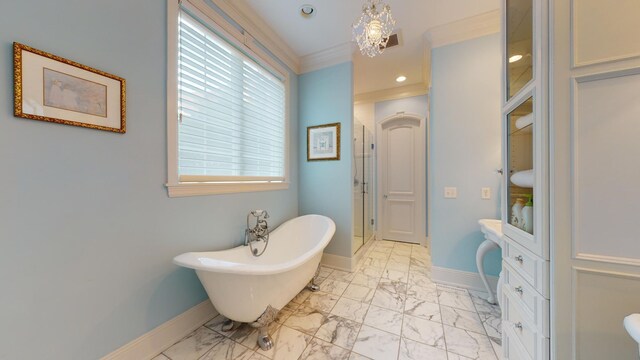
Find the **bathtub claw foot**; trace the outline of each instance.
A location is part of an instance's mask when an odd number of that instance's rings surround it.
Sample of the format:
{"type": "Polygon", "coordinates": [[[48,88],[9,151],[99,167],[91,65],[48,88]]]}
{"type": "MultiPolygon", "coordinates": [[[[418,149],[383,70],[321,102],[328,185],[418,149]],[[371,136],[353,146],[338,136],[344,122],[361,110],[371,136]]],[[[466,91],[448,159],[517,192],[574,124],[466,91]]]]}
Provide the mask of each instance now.
{"type": "MultiPolygon", "coordinates": [[[[263,351],[267,351],[273,348],[273,344],[274,344],[272,339],[268,334],[264,335],[261,333],[262,334],[258,337],[258,341],[257,341],[259,346],[263,351]]],[[[265,332],[266,334],[266,329],[265,332]]]]}
{"type": "Polygon", "coordinates": [[[313,277],[307,286],[307,289],[313,292],[316,292],[320,290],[320,286],[318,284],[318,280],[320,269],[320,265],[318,265],[318,266],[315,273],[313,277]]]}
{"type": "Polygon", "coordinates": [[[237,322],[229,319],[222,324],[221,330],[226,332],[231,331],[237,328],[237,327],[241,324],[237,322]]]}
{"type": "Polygon", "coordinates": [[[311,283],[307,285],[307,289],[313,292],[316,292],[320,290],[320,286],[315,284],[316,283],[312,282],[311,283]]]}

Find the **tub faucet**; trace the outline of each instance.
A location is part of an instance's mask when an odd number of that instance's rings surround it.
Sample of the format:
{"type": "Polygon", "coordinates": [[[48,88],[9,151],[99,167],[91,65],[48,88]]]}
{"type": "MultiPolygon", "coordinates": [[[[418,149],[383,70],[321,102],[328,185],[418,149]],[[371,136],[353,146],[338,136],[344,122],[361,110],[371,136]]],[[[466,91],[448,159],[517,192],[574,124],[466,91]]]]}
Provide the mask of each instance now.
{"type": "Polygon", "coordinates": [[[269,233],[268,224],[266,220],[270,217],[266,210],[251,210],[247,216],[247,227],[245,230],[245,246],[250,246],[252,254],[255,256],[260,256],[266,249],[268,242],[269,237],[269,233]],[[253,248],[253,243],[259,241],[265,241],[265,246],[261,253],[257,251],[259,250],[253,248]],[[256,221],[255,225],[251,228],[250,221],[251,216],[255,217],[256,221]]]}

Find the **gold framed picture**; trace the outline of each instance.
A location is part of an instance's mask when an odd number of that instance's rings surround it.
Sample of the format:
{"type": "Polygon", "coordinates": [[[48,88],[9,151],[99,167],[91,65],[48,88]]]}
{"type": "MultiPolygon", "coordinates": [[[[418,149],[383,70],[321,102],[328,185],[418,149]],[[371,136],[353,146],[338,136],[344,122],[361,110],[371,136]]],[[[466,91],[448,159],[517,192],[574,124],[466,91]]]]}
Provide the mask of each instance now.
{"type": "Polygon", "coordinates": [[[126,84],[125,79],[19,43],[14,42],[14,115],[18,117],[122,133],[126,133],[126,84]]]}
{"type": "Polygon", "coordinates": [[[336,160],[340,160],[340,123],[332,123],[323,125],[307,127],[307,161],[336,160]]]}

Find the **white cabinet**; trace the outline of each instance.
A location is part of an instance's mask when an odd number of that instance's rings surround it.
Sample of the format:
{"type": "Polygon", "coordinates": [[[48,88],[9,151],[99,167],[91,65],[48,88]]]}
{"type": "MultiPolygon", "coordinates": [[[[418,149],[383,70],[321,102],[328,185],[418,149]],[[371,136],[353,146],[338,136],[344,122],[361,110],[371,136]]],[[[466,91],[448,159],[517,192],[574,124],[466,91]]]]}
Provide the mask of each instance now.
{"type": "Polygon", "coordinates": [[[547,41],[546,32],[547,17],[546,0],[503,0],[502,6],[503,10],[502,32],[503,38],[503,67],[504,71],[502,112],[503,130],[503,197],[502,212],[504,240],[503,253],[503,267],[504,283],[501,296],[504,359],[520,359],[545,360],[550,358],[550,297],[548,205],[549,198],[548,181],[548,114],[546,92],[547,83],[546,48],[547,41]]]}

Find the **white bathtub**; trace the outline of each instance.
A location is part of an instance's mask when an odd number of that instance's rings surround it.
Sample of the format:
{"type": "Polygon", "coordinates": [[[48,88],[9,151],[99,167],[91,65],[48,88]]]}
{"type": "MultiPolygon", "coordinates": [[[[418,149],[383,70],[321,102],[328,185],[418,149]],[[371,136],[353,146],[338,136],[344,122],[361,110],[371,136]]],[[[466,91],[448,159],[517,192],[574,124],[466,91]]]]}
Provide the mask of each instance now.
{"type": "Polygon", "coordinates": [[[323,251],[335,233],[335,223],[330,218],[319,215],[306,215],[289,220],[270,233],[269,245],[265,253],[259,257],[253,257],[248,246],[240,246],[229,250],[210,252],[193,252],[180,255],[174,258],[174,263],[180,266],[195,269],[213,305],[220,314],[234,321],[250,323],[258,319],[269,306],[280,310],[301,291],[312,279],[320,262],[323,251]]]}

